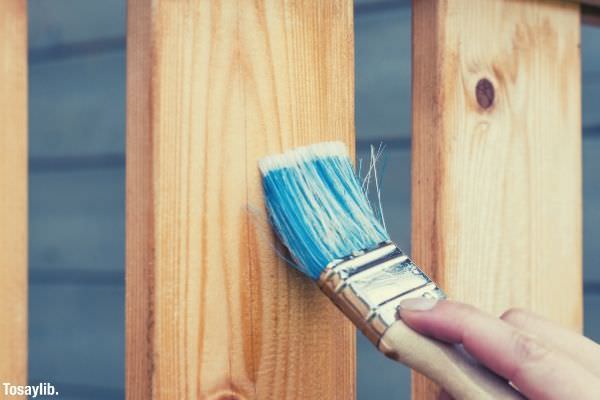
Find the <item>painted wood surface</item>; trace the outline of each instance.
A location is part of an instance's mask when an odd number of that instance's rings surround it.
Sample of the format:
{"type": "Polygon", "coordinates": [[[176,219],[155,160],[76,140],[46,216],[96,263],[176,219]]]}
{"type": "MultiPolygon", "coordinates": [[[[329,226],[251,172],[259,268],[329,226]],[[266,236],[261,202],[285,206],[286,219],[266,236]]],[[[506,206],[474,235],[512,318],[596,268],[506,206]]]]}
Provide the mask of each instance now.
{"type": "Polygon", "coordinates": [[[119,274],[122,278],[113,282],[123,285],[125,234],[125,168],[102,168],[90,169],[74,168],[70,170],[64,170],[32,173],[30,177],[30,199],[29,203],[31,251],[29,259],[31,279],[53,282],[59,282],[80,277],[91,282],[100,277],[119,274]]]}
{"type": "Polygon", "coordinates": [[[292,146],[332,139],[343,140],[353,148],[353,25],[352,2],[344,0],[313,3],[291,2],[198,1],[186,2],[132,0],[128,8],[127,261],[127,349],[126,391],[128,399],[212,398],[345,399],[354,398],[354,329],[314,285],[276,257],[270,232],[266,228],[257,158],[292,146]]]}
{"type": "MultiPolygon", "coordinates": [[[[413,176],[412,255],[453,298],[471,303],[496,314],[514,305],[528,308],[577,330],[582,330],[582,259],[581,108],[579,10],[577,4],[539,1],[517,2],[454,1],[433,0],[413,2],[413,176]]],[[[432,399],[439,389],[422,377],[414,375],[413,399],[432,399]]]]}
{"type": "Polygon", "coordinates": [[[88,0],[29,0],[29,12],[31,23],[29,27],[29,45],[32,50],[51,47],[55,49],[63,48],[78,43],[90,43],[104,41],[108,38],[125,37],[126,0],[104,0],[100,1],[88,0]]]}
{"type": "MultiPolygon", "coordinates": [[[[0,3],[0,72],[0,253],[0,381],[22,386],[27,380],[27,10],[25,0],[5,0],[0,3]]],[[[2,387],[0,398],[6,398],[2,387]]]]}
{"type": "MultiPolygon", "coordinates": [[[[88,160],[105,160],[111,156],[124,154],[125,134],[125,52],[116,52],[63,59],[52,62],[31,65],[29,73],[31,118],[30,125],[31,139],[30,156],[36,159],[49,160],[60,157],[84,163],[88,160]]],[[[124,163],[120,163],[119,167],[124,167],[124,163]]]]}
{"type": "Polygon", "coordinates": [[[30,352],[35,362],[30,363],[29,371],[30,381],[34,383],[49,381],[55,385],[60,394],[59,398],[78,395],[81,399],[96,398],[112,399],[123,398],[122,391],[124,387],[124,343],[122,339],[125,328],[124,317],[124,287],[98,281],[85,285],[78,282],[65,281],[52,284],[39,284],[34,282],[30,284],[30,307],[31,319],[30,328],[33,339],[30,343],[30,352]],[[114,393],[110,396],[101,396],[107,392],[114,393]],[[81,392],[87,390],[88,394],[81,392]]]}

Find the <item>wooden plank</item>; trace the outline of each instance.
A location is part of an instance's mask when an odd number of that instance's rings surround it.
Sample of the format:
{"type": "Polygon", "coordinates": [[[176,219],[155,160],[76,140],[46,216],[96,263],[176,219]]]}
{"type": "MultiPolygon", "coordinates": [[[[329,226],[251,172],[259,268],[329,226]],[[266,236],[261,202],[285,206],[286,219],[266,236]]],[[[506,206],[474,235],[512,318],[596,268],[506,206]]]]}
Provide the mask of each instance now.
{"type": "Polygon", "coordinates": [[[594,293],[585,296],[584,301],[586,319],[584,329],[585,327],[585,335],[597,342],[600,342],[600,314],[598,310],[600,306],[600,293],[594,293]]]}
{"type": "Polygon", "coordinates": [[[598,135],[590,131],[597,131],[600,126],[600,112],[597,111],[600,109],[600,71],[592,76],[584,77],[582,81],[583,86],[582,89],[582,98],[583,102],[582,105],[584,129],[584,136],[593,135],[598,135]]]}
{"type": "Polygon", "coordinates": [[[33,65],[30,69],[30,111],[32,116],[30,124],[30,155],[34,157],[93,156],[105,154],[124,154],[125,106],[125,52],[116,53],[74,58],[56,62],[33,65]]]}
{"type": "Polygon", "coordinates": [[[598,77],[600,74],[600,28],[589,26],[581,26],[581,38],[582,68],[584,79],[589,78],[598,77]]]}
{"type": "MultiPolygon", "coordinates": [[[[581,220],[581,84],[579,42],[579,8],[578,4],[543,1],[508,2],[427,0],[413,2],[413,246],[413,256],[453,298],[469,302],[496,314],[511,306],[526,307],[580,331],[582,322],[581,220]],[[486,78],[491,85],[479,83],[486,78]]],[[[414,376],[413,398],[430,399],[437,394],[437,388],[419,376],[414,376]]]]}
{"type": "MultiPolygon", "coordinates": [[[[598,237],[600,237],[600,175],[596,172],[600,170],[600,142],[599,138],[591,138],[587,139],[583,139],[583,213],[584,219],[583,233],[584,243],[583,247],[584,267],[584,282],[587,284],[600,284],[600,247],[598,244],[598,237]]],[[[586,313],[586,324],[590,315],[586,313]]]]}
{"type": "Polygon", "coordinates": [[[126,0],[118,0],[89,1],[55,0],[50,1],[40,0],[31,0],[28,2],[29,8],[29,46],[33,49],[67,46],[77,43],[93,43],[106,38],[125,37],[125,16],[126,0]]]}
{"type": "MultiPolygon", "coordinates": [[[[124,393],[124,289],[123,285],[84,285],[65,282],[56,284],[31,284],[30,297],[30,365],[29,373],[31,382],[49,382],[55,383],[61,400],[63,396],[75,395],[79,391],[88,388],[96,389],[99,394],[106,390],[124,393]]],[[[92,397],[80,394],[79,399],[86,399],[92,397]]],[[[115,395],[103,397],[113,399],[115,395]]]]}
{"type": "Polygon", "coordinates": [[[411,41],[410,37],[411,11],[410,7],[400,7],[394,9],[356,15],[355,21],[356,61],[356,121],[357,137],[362,140],[371,140],[377,145],[380,138],[391,139],[406,138],[410,136],[411,117],[410,112],[411,41]]]}
{"type": "Polygon", "coordinates": [[[274,255],[271,235],[265,227],[257,159],[263,155],[306,143],[336,138],[352,145],[354,133],[352,2],[344,0],[315,2],[201,1],[166,1],[130,0],[128,9],[127,222],[127,316],[126,383],[128,399],[207,398],[353,399],[354,395],[354,329],[316,288],[274,255]],[[259,225],[246,209],[248,204],[257,209],[259,225]]]}
{"type": "Polygon", "coordinates": [[[600,126],[600,86],[600,30],[598,27],[586,26],[581,26],[581,47],[582,69],[582,120],[585,134],[585,128],[590,127],[596,127],[600,126]]]}
{"type": "Polygon", "coordinates": [[[118,276],[124,272],[125,242],[125,173],[124,168],[114,169],[82,170],[35,173],[30,174],[29,181],[30,212],[29,235],[30,239],[29,260],[31,277],[34,281],[41,277],[48,277],[54,281],[58,279],[59,271],[72,271],[84,279],[86,273],[98,277],[118,276]]]}
{"type": "MultiPolygon", "coordinates": [[[[0,3],[0,72],[0,227],[0,277],[0,381],[20,385],[26,384],[27,378],[27,13],[25,0],[5,0],[0,3]]],[[[3,389],[0,393],[0,398],[5,398],[3,389]]]]}

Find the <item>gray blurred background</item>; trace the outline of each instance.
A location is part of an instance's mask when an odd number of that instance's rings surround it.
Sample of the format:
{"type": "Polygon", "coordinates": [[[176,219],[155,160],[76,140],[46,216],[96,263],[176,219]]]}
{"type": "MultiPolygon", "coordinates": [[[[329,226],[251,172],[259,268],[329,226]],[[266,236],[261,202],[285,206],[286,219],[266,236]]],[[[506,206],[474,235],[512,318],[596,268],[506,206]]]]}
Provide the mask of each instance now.
{"type": "MultiPolygon", "coordinates": [[[[60,389],[61,399],[124,399],[124,231],[125,45],[126,0],[29,0],[30,247],[30,335],[29,378],[32,383],[50,381],[60,389]]],[[[410,1],[358,0],[355,7],[356,73],[356,122],[359,157],[366,157],[369,143],[387,143],[387,172],[384,177],[384,213],[393,238],[406,250],[410,250],[410,1]]],[[[585,333],[596,340],[600,340],[600,141],[600,29],[583,26],[582,30],[583,96],[585,333]]],[[[360,335],[358,341],[358,399],[409,399],[409,371],[384,358],[360,335]]]]}

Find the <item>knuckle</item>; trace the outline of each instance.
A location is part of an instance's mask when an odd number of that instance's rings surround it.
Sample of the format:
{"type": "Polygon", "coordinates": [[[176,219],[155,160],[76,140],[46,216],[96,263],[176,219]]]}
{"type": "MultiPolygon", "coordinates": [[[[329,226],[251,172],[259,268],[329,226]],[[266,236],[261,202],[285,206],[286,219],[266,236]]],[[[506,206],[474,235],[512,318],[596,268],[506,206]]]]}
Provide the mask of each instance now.
{"type": "Polygon", "coordinates": [[[512,340],[512,344],[516,362],[514,371],[512,375],[511,380],[523,374],[528,370],[544,363],[550,353],[549,349],[538,341],[535,337],[519,331],[514,330],[512,340]]]}
{"type": "Polygon", "coordinates": [[[545,358],[548,354],[549,350],[532,336],[516,330],[513,336],[513,343],[515,351],[519,358],[524,361],[527,362],[539,361],[545,358]]]}
{"type": "Polygon", "coordinates": [[[526,320],[528,316],[527,312],[522,309],[518,308],[511,308],[507,310],[500,316],[500,320],[501,319],[505,321],[509,321],[515,323],[521,322],[526,320]]]}

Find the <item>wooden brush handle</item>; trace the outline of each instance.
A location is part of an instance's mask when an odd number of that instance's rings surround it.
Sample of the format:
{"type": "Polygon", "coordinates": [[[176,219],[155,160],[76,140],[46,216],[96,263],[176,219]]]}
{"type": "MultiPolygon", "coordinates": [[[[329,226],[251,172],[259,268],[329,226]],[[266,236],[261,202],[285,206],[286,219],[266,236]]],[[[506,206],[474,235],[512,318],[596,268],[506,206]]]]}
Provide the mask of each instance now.
{"type": "Polygon", "coordinates": [[[479,400],[490,399],[525,399],[522,395],[514,389],[503,379],[481,365],[474,362],[461,348],[426,337],[413,330],[399,320],[389,327],[380,341],[379,348],[385,355],[410,367],[425,375],[440,385],[455,399],[479,400]]]}

